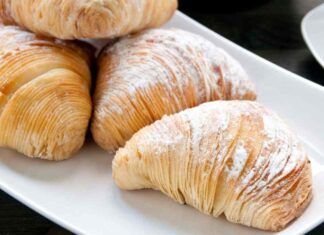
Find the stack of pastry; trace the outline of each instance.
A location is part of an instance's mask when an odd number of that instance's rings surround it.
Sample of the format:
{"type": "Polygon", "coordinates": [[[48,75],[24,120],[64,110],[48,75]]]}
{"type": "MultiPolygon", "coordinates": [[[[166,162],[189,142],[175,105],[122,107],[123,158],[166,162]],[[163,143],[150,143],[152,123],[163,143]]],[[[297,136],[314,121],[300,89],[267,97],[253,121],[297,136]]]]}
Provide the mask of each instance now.
{"type": "Polygon", "coordinates": [[[205,213],[217,216],[224,214],[229,221],[266,230],[276,231],[285,227],[288,223],[301,214],[311,199],[311,168],[306,152],[298,139],[278,116],[255,102],[256,96],[255,88],[241,65],[225,51],[199,36],[179,29],[153,29],[165,23],[173,14],[177,6],[177,0],[144,0],[140,1],[96,0],[0,0],[0,20],[6,25],[21,26],[0,26],[0,146],[12,148],[28,156],[50,160],[62,160],[70,157],[83,146],[92,112],[91,131],[96,143],[108,151],[117,151],[113,163],[113,177],[120,188],[129,190],[151,188],[159,190],[180,203],[190,205],[205,213]],[[87,44],[75,41],[67,42],[61,39],[81,39],[118,38],[114,44],[105,47],[98,58],[98,73],[92,105],[90,94],[91,78],[90,68],[94,58],[93,48],[87,44]]]}

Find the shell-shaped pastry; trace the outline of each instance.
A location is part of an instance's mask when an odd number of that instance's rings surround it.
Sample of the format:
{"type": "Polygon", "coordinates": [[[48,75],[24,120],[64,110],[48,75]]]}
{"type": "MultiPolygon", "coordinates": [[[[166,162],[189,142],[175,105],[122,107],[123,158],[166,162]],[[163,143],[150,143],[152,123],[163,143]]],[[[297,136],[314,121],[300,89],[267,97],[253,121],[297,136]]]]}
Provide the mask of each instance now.
{"type": "Polygon", "coordinates": [[[208,101],[219,100],[247,99],[252,100],[256,98],[254,85],[249,80],[241,65],[223,50],[215,46],[210,42],[197,35],[178,29],[167,30],[161,29],[155,29],[124,38],[111,47],[106,48],[102,53],[99,62],[99,71],[94,98],[95,105],[92,126],[92,132],[95,140],[101,147],[107,150],[114,150],[121,146],[136,132],[143,127],[159,119],[166,114],[172,114],[208,101]]]}
{"type": "Polygon", "coordinates": [[[20,30],[18,27],[2,26],[0,30],[0,146],[14,149],[30,157],[41,158],[51,160],[61,160],[69,157],[80,148],[83,144],[91,112],[91,102],[90,91],[91,76],[89,68],[90,58],[87,52],[72,43],[38,37],[31,33],[20,30]]]}
{"type": "Polygon", "coordinates": [[[113,161],[113,177],[118,186],[123,189],[130,190],[149,188],[157,189],[182,204],[189,204],[204,213],[217,217],[223,213],[229,221],[265,230],[278,231],[285,227],[288,223],[301,214],[310,201],[312,184],[311,165],[304,148],[296,136],[278,116],[264,108],[260,104],[250,101],[214,101],[166,117],[139,131],[129,140],[124,148],[119,149],[113,161]]]}
{"type": "Polygon", "coordinates": [[[177,0],[59,0],[0,0],[0,16],[6,24],[17,24],[26,28],[40,35],[50,36],[62,39],[101,38],[111,38],[126,35],[132,32],[136,32],[143,29],[157,27],[169,20],[177,8],[178,3],[177,0]]]}

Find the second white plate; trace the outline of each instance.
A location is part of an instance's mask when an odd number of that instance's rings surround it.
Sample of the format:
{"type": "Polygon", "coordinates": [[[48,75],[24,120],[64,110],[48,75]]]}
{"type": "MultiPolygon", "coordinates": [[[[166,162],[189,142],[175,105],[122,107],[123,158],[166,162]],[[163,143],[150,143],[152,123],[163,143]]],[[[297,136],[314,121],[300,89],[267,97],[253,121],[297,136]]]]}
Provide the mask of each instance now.
{"type": "Polygon", "coordinates": [[[304,39],[313,55],[322,66],[324,69],[324,4],[323,4],[310,11],[303,19],[301,27],[302,31],[302,32],[304,39]]]}

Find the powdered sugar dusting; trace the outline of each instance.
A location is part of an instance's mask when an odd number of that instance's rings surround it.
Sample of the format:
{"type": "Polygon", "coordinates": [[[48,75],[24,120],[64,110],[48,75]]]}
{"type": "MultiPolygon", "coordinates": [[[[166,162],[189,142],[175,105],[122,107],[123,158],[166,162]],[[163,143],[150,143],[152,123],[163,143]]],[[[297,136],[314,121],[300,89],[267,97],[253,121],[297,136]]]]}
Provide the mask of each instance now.
{"type": "Polygon", "coordinates": [[[240,142],[237,146],[232,156],[232,160],[233,162],[231,167],[227,168],[226,169],[226,170],[228,174],[228,179],[236,179],[240,174],[244,168],[246,162],[248,157],[248,153],[244,146],[242,142],[240,142]]]}
{"type": "Polygon", "coordinates": [[[219,115],[219,124],[222,131],[223,129],[223,131],[227,129],[229,124],[229,115],[226,114],[228,113],[223,113],[219,115]]]}
{"type": "Polygon", "coordinates": [[[203,137],[203,129],[205,122],[204,122],[206,117],[204,114],[196,112],[192,112],[192,116],[191,114],[188,118],[191,128],[191,136],[192,146],[198,146],[203,137]]]}
{"type": "MultiPolygon", "coordinates": [[[[304,171],[306,157],[301,145],[296,137],[289,129],[285,123],[274,114],[267,110],[257,103],[245,101],[217,101],[206,103],[192,109],[188,109],[177,114],[165,117],[150,126],[151,132],[146,127],[136,135],[140,141],[135,141],[139,147],[146,151],[146,158],[156,160],[145,168],[155,177],[154,186],[182,203],[186,203],[206,213],[216,216],[224,213],[226,217],[234,221],[243,221],[247,225],[251,225],[248,215],[252,215],[252,221],[256,215],[271,211],[276,218],[282,215],[287,216],[286,212],[294,214],[300,207],[300,201],[296,200],[310,191],[311,182],[307,182],[311,171],[304,171]],[[146,145],[147,141],[146,136],[154,136],[154,141],[149,140],[149,147],[146,145]],[[159,153],[156,157],[152,152],[152,148],[155,153],[159,153]],[[179,201],[179,191],[181,195],[179,201]],[[155,174],[156,169],[159,173],[155,174]],[[163,172],[159,169],[163,168],[163,172]]],[[[270,215],[266,213],[265,216],[267,223],[270,215]]],[[[150,175],[144,179],[153,178],[150,175]]]]}
{"type": "MultiPolygon", "coordinates": [[[[101,72],[98,80],[96,93],[100,93],[95,100],[96,106],[94,115],[96,120],[119,119],[130,120],[130,114],[141,116],[140,112],[153,114],[146,121],[146,117],[141,118],[144,126],[160,118],[165,114],[175,113],[185,109],[193,107],[205,102],[223,99],[243,99],[247,93],[254,94],[255,90],[241,66],[223,50],[218,48],[208,41],[194,34],[178,29],[154,29],[126,37],[104,51],[101,58],[101,72]],[[114,106],[122,104],[124,100],[129,100],[132,105],[120,109],[114,106]],[[146,102],[144,107],[141,101],[146,102]]],[[[127,128],[123,122],[121,129],[127,128]]]]}
{"type": "MultiPolygon", "coordinates": [[[[278,181],[291,172],[302,165],[306,160],[306,154],[297,137],[291,132],[286,124],[275,114],[264,110],[261,114],[263,125],[264,142],[263,142],[261,150],[255,164],[248,174],[242,179],[241,184],[243,186],[249,185],[244,194],[248,194],[252,192],[261,194],[265,194],[270,190],[266,186],[268,187],[278,181]],[[251,184],[252,179],[258,175],[258,180],[251,184]]],[[[239,192],[240,188],[237,189],[239,192]]]]}
{"type": "Polygon", "coordinates": [[[248,92],[254,92],[254,88],[239,64],[224,51],[216,47],[208,41],[196,35],[177,29],[168,30],[160,29],[156,29],[147,31],[138,35],[126,37],[104,52],[104,56],[109,56],[109,63],[112,65],[107,68],[106,74],[110,75],[103,79],[107,79],[107,90],[100,98],[104,106],[110,101],[112,96],[119,96],[122,91],[126,91],[130,99],[136,99],[136,94],[142,93],[146,94],[146,91],[158,86],[164,87],[164,94],[159,94],[169,101],[166,105],[173,106],[177,106],[169,108],[178,111],[210,100],[230,98],[223,93],[224,87],[231,87],[232,91],[230,92],[235,99],[242,98],[248,92]],[[194,89],[192,96],[192,101],[188,102],[188,93],[189,89],[194,89]],[[224,79],[225,82],[218,83],[224,79]]]}
{"type": "MultiPolygon", "coordinates": [[[[207,103],[200,106],[200,109],[193,108],[188,116],[186,111],[181,112],[181,114],[185,114],[187,122],[190,123],[191,130],[191,134],[192,146],[197,147],[202,140],[206,137],[205,132],[213,128],[213,132],[218,133],[222,135],[224,131],[228,128],[230,122],[228,113],[225,108],[224,110],[219,109],[217,113],[213,113],[209,106],[211,106],[207,103]],[[212,119],[215,123],[210,123],[212,119]]],[[[218,106],[220,107],[222,106],[221,101],[218,106]]]]}

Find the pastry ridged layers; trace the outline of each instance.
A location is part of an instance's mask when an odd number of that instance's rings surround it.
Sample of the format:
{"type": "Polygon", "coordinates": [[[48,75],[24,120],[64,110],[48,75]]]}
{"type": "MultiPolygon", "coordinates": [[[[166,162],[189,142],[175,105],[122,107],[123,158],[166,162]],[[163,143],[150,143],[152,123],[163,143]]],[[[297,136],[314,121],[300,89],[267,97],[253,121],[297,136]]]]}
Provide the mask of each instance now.
{"type": "Polygon", "coordinates": [[[122,189],[133,190],[151,188],[161,191],[181,204],[188,204],[205,213],[216,217],[224,214],[229,221],[261,229],[275,231],[281,230],[290,222],[301,214],[309,203],[311,198],[312,182],[311,165],[304,148],[296,136],[277,115],[269,111],[257,103],[249,101],[215,101],[198,106],[164,118],[142,129],[129,140],[124,148],[119,149],[113,161],[113,177],[117,185],[122,189]]]}
{"type": "Polygon", "coordinates": [[[177,0],[0,0],[0,16],[6,24],[17,24],[26,28],[38,34],[63,39],[98,38],[109,38],[121,36],[147,28],[157,27],[161,25],[171,18],[176,9],[178,4],[177,0]]]}
{"type": "Polygon", "coordinates": [[[31,33],[23,31],[17,27],[3,26],[0,29],[0,146],[14,149],[30,157],[41,158],[51,160],[61,160],[69,157],[79,149],[83,144],[91,112],[91,98],[89,92],[91,80],[89,68],[90,58],[88,53],[75,44],[38,37],[31,33]]]}
{"type": "Polygon", "coordinates": [[[92,133],[97,143],[106,150],[115,150],[122,145],[135,133],[143,127],[159,119],[166,114],[172,114],[208,101],[242,99],[254,100],[256,96],[255,88],[240,64],[227,53],[210,42],[197,35],[178,29],[155,29],[126,37],[103,51],[98,62],[99,71],[94,98],[94,113],[92,123],[92,133]]]}

